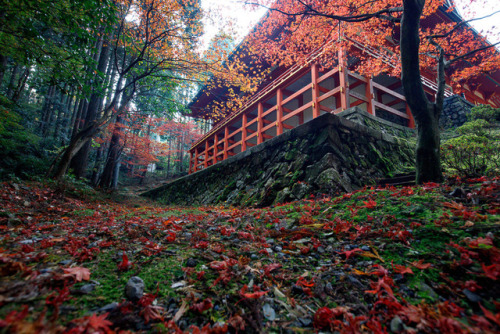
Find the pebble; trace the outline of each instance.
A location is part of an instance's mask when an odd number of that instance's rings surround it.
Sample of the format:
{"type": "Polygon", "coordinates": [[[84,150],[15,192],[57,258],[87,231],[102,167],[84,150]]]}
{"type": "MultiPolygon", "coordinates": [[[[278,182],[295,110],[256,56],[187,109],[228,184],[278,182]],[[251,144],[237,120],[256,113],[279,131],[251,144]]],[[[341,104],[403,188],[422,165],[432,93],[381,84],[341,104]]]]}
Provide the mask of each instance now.
{"type": "Polygon", "coordinates": [[[252,260],[257,260],[259,258],[258,255],[254,254],[251,254],[250,257],[252,260]]]}
{"type": "Polygon", "coordinates": [[[264,317],[270,321],[274,321],[276,318],[276,314],[274,309],[268,304],[264,304],[263,309],[263,311],[264,317]]]}
{"type": "Polygon", "coordinates": [[[267,239],[266,242],[267,244],[272,245],[276,242],[275,241],[274,239],[267,239]]]}
{"type": "Polygon", "coordinates": [[[110,312],[116,309],[119,305],[117,302],[113,302],[113,303],[108,304],[96,310],[97,313],[104,312],[110,312]]]}
{"type": "Polygon", "coordinates": [[[483,300],[482,299],[480,296],[467,289],[465,289],[462,291],[464,294],[468,299],[470,301],[474,303],[478,303],[483,300]]]}
{"type": "Polygon", "coordinates": [[[191,258],[189,258],[186,263],[186,266],[189,267],[193,268],[194,267],[197,265],[197,261],[195,259],[191,258]]]}
{"type": "Polygon", "coordinates": [[[350,283],[351,283],[355,286],[359,287],[360,288],[365,288],[365,287],[358,279],[351,275],[348,275],[347,277],[350,283]]]}
{"type": "Polygon", "coordinates": [[[369,251],[372,249],[368,246],[365,245],[360,248],[364,251],[369,251]]]}
{"type": "Polygon", "coordinates": [[[125,288],[125,296],[131,301],[137,301],[143,296],[144,292],[144,286],[145,288],[144,282],[140,277],[134,276],[129,279],[125,288]]]}
{"type": "Polygon", "coordinates": [[[171,287],[173,289],[175,289],[183,287],[187,284],[186,283],[185,281],[181,281],[179,282],[173,283],[171,287]]]}
{"type": "Polygon", "coordinates": [[[18,242],[21,244],[33,244],[34,242],[34,240],[30,239],[25,240],[18,242]]]}
{"type": "Polygon", "coordinates": [[[304,318],[302,317],[298,319],[301,324],[305,327],[309,327],[312,323],[312,322],[311,318],[304,318]]]}
{"type": "Polygon", "coordinates": [[[192,233],[186,232],[185,234],[184,232],[184,236],[187,240],[191,240],[192,236],[192,233]]]}
{"type": "Polygon", "coordinates": [[[276,246],[272,248],[274,249],[273,250],[277,252],[280,252],[284,249],[280,246],[276,246]]]}
{"type": "Polygon", "coordinates": [[[321,254],[325,253],[325,249],[321,246],[317,248],[317,252],[321,254]]]}
{"type": "Polygon", "coordinates": [[[404,324],[402,320],[397,316],[396,316],[391,320],[390,327],[391,331],[396,333],[401,332],[404,330],[404,324]]]}
{"type": "Polygon", "coordinates": [[[71,264],[73,261],[71,260],[63,260],[58,263],[58,264],[63,266],[67,266],[71,264]]]}
{"type": "Polygon", "coordinates": [[[78,294],[82,294],[85,295],[90,294],[94,289],[95,291],[96,284],[86,284],[82,286],[76,291],[78,294]]]}

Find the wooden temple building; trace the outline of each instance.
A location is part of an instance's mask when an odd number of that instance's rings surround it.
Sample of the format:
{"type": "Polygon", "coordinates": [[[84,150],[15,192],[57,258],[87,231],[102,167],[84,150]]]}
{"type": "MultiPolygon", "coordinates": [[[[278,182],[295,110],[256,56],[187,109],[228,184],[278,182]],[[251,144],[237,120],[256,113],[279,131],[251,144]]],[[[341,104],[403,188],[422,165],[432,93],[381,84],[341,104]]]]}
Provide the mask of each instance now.
{"type": "MultiPolygon", "coordinates": [[[[194,144],[190,150],[190,174],[208,167],[244,151],[248,148],[262,143],[325,113],[337,114],[352,107],[358,107],[372,115],[411,128],[415,128],[415,122],[406,104],[400,79],[383,75],[371,79],[350,71],[348,56],[339,49],[336,67],[322,70],[315,61],[317,54],[321,52],[321,47],[311,54],[307,63],[286,68],[274,68],[270,73],[269,79],[243,107],[213,124],[213,128],[194,144]]],[[[474,87],[470,87],[461,95],[472,104],[489,104],[495,107],[500,107],[500,70],[481,77],[479,83],[474,87]]],[[[198,118],[206,117],[205,106],[210,105],[211,100],[220,97],[222,88],[214,88],[210,89],[205,86],[190,105],[193,117],[198,118]]],[[[430,97],[434,96],[437,88],[433,74],[423,73],[422,80],[426,91],[430,97]]],[[[385,56],[377,50],[351,40],[355,47],[377,58],[385,56]]],[[[456,14],[443,11],[438,13],[438,20],[457,20],[456,14]]],[[[448,97],[454,94],[448,86],[444,96],[448,97]]]]}

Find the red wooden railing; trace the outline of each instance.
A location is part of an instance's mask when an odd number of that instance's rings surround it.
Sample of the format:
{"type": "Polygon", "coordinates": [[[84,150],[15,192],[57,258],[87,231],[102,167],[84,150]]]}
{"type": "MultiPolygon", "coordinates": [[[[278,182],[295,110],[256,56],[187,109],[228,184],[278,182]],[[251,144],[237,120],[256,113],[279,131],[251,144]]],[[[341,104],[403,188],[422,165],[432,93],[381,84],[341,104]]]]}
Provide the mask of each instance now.
{"type": "Polygon", "coordinates": [[[347,70],[343,54],[339,52],[339,66],[325,73],[320,73],[317,65],[311,61],[305,65],[292,67],[258,93],[240,110],[232,114],[192,146],[191,151],[189,174],[195,172],[215,164],[231,156],[244,151],[248,148],[259,144],[301,124],[308,118],[315,118],[324,113],[338,113],[351,107],[360,106],[375,117],[378,111],[388,113],[405,121],[408,127],[412,128],[416,125],[406,104],[404,96],[394,90],[400,86],[399,80],[388,87],[379,83],[347,70]],[[272,99],[275,104],[268,104],[272,99]],[[296,107],[289,107],[292,103],[296,107]]]}

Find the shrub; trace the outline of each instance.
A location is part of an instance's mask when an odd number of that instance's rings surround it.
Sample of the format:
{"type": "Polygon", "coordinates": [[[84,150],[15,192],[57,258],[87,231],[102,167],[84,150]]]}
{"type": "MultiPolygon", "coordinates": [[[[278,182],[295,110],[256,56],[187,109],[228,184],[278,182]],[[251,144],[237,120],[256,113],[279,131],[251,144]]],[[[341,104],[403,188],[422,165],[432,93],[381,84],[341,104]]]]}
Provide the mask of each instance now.
{"type": "Polygon", "coordinates": [[[0,166],[0,177],[9,176],[13,174],[24,178],[43,173],[47,167],[48,161],[42,157],[39,147],[40,138],[24,128],[21,124],[22,119],[20,115],[4,105],[0,104],[0,160],[2,163],[0,166]]]}
{"type": "Polygon", "coordinates": [[[479,106],[473,107],[470,114],[468,118],[470,121],[482,119],[487,121],[490,122],[500,122],[500,108],[493,108],[492,106],[488,105],[481,105],[479,106]]]}
{"type": "Polygon", "coordinates": [[[492,126],[488,121],[481,117],[485,115],[483,111],[489,108],[473,108],[477,111],[474,114],[476,118],[472,121],[466,123],[455,130],[460,136],[444,141],[441,148],[442,160],[444,166],[447,171],[462,177],[479,177],[485,175],[494,175],[500,173],[500,131],[498,126],[492,126]]]}

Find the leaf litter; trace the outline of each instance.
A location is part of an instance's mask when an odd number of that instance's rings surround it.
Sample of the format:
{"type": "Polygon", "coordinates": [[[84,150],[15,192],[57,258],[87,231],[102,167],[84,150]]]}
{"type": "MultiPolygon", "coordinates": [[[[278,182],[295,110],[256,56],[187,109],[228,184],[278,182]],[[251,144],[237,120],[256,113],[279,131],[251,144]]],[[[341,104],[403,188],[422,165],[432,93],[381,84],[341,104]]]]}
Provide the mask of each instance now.
{"type": "Polygon", "coordinates": [[[96,196],[79,196],[52,186],[31,182],[17,188],[11,183],[2,184],[0,211],[0,331],[16,333],[39,332],[72,333],[167,332],[182,333],[271,332],[331,332],[362,333],[411,332],[494,333],[500,331],[500,251],[497,233],[500,220],[499,179],[455,180],[449,185],[427,184],[423,186],[396,188],[368,188],[334,197],[318,196],[305,200],[262,208],[202,207],[165,207],[145,202],[120,203],[96,196]],[[136,276],[144,280],[145,292],[135,300],[127,300],[124,287],[136,276]],[[457,186],[470,196],[456,198],[451,195],[457,186]]]}

